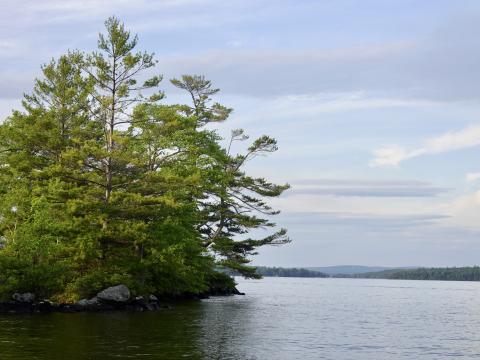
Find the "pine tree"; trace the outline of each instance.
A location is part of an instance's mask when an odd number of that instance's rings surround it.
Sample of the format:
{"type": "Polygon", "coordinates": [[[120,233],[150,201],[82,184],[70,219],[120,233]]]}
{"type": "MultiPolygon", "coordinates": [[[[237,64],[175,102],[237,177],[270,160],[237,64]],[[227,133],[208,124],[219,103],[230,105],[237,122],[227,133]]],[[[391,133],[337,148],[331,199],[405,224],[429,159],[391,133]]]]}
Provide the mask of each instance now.
{"type": "MultiPolygon", "coordinates": [[[[233,143],[237,141],[247,141],[248,137],[241,128],[233,131],[226,149],[221,147],[214,139],[213,145],[205,148],[209,150],[204,155],[211,160],[208,165],[209,175],[206,179],[207,184],[204,197],[198,200],[199,210],[204,217],[199,229],[203,236],[203,245],[216,255],[218,265],[232,269],[247,277],[259,278],[254,268],[246,265],[251,261],[250,256],[255,254],[258,247],[266,245],[281,245],[289,242],[285,228],[261,239],[239,239],[238,235],[244,235],[253,229],[275,227],[276,224],[261,216],[269,217],[279,213],[269,206],[263,199],[267,197],[278,197],[289,188],[289,184],[277,185],[269,182],[262,178],[254,178],[247,176],[243,170],[246,163],[258,156],[274,152],[278,149],[276,141],[268,136],[263,136],[255,140],[248,149],[246,154],[231,154],[233,143]]],[[[172,79],[172,84],[179,88],[186,90],[192,99],[192,107],[184,107],[186,115],[193,115],[196,121],[196,128],[200,128],[209,123],[227,120],[232,110],[218,103],[211,104],[211,96],[217,93],[219,89],[212,88],[211,83],[201,76],[191,76],[185,75],[180,79],[172,79]]]]}
{"type": "Polygon", "coordinates": [[[222,146],[222,137],[205,125],[227,120],[232,110],[211,100],[218,91],[205,77],[186,75],[171,82],[187,92],[193,104],[162,104],[163,94],[158,88],[162,76],[156,76],[137,84],[156,65],[152,54],[135,51],[138,39],[130,34],[116,17],[106,20],[106,33],[99,36],[98,50],[89,54],[74,50],[42,67],[43,77],[36,81],[32,93],[24,96],[23,111],[15,111],[0,127],[0,295],[18,291],[33,291],[38,295],[68,301],[92,295],[105,286],[126,283],[134,292],[173,295],[204,292],[216,282],[232,282],[217,272],[218,267],[232,268],[247,277],[257,277],[254,267],[247,266],[258,246],[282,244],[289,241],[282,229],[262,239],[245,238],[251,230],[275,226],[268,218],[276,213],[263,199],[278,196],[289,186],[269,183],[265,179],[248,177],[244,171],[245,164],[257,156],[273,152],[277,149],[275,140],[265,136],[255,140],[244,155],[232,153],[232,143],[247,140],[242,129],[234,131],[227,147],[222,146]]]}

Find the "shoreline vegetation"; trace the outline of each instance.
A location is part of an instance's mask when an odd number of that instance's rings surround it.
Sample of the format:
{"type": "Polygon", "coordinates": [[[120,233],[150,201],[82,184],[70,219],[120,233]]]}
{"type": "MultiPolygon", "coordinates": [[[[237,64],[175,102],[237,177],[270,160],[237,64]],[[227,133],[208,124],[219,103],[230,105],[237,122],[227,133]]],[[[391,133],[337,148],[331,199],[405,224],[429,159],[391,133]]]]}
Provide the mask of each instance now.
{"type": "Polygon", "coordinates": [[[480,266],[466,267],[427,268],[422,267],[416,268],[404,268],[390,269],[378,271],[347,274],[328,274],[313,270],[309,270],[302,268],[291,268],[267,267],[259,266],[257,271],[263,276],[268,277],[310,277],[314,278],[318,277],[327,278],[348,278],[371,279],[418,280],[464,281],[480,281],[480,266]]]}
{"type": "Polygon", "coordinates": [[[168,82],[177,98],[184,93],[185,103],[164,102],[166,95],[160,88],[162,76],[155,73],[156,61],[152,53],[137,50],[138,37],[131,34],[115,16],[105,21],[105,32],[98,36],[98,49],[91,52],[73,50],[41,67],[42,76],[36,80],[32,91],[24,96],[21,110],[16,110],[0,124],[0,299],[5,307],[25,304],[18,299],[42,299],[42,306],[56,308],[45,303],[67,305],[91,301],[103,290],[118,286],[128,287],[131,300],[138,297],[179,299],[238,293],[234,281],[225,271],[234,271],[246,278],[260,278],[255,268],[249,264],[259,247],[289,243],[285,229],[278,229],[271,218],[279,212],[269,206],[268,200],[279,196],[289,188],[288,184],[274,184],[264,178],[249,176],[245,168],[251,160],[276,152],[277,140],[265,135],[251,141],[243,129],[233,130],[228,138],[221,137],[214,124],[226,121],[233,110],[213,100],[219,90],[201,75],[183,75],[168,82]],[[252,231],[265,235],[260,238],[250,237],[252,231]]]}
{"type": "Polygon", "coordinates": [[[309,270],[304,268],[293,268],[273,267],[257,266],[257,273],[264,277],[297,277],[320,278],[325,278],[330,276],[322,272],[309,270]]]}

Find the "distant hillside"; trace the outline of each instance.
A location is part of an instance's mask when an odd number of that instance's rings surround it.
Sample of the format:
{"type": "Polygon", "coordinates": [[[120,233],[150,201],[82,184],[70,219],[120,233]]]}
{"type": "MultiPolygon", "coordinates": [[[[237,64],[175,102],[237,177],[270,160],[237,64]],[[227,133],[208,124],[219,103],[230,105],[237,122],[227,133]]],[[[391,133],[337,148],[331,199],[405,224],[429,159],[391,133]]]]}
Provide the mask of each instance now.
{"type": "Polygon", "coordinates": [[[350,275],[366,273],[376,272],[393,269],[398,269],[398,268],[375,266],[346,265],[340,265],[338,266],[316,267],[306,267],[307,270],[316,271],[324,273],[330,275],[350,275]]]}
{"type": "Polygon", "coordinates": [[[345,265],[347,266],[314,267],[304,268],[257,267],[257,272],[265,277],[297,277],[322,278],[326,277],[345,278],[384,279],[415,280],[431,280],[454,281],[480,281],[480,266],[468,267],[436,268],[395,268],[368,266],[345,265]]]}
{"type": "Polygon", "coordinates": [[[388,268],[388,269],[378,271],[366,272],[351,274],[335,274],[331,275],[332,277],[345,278],[366,278],[387,279],[391,279],[394,274],[401,273],[405,271],[411,271],[416,269],[411,269],[391,268],[393,269],[388,268]]]}
{"type": "Polygon", "coordinates": [[[342,277],[365,278],[392,279],[415,280],[433,280],[456,281],[480,281],[480,267],[476,266],[472,267],[463,267],[441,268],[427,268],[405,269],[390,269],[376,272],[353,274],[355,275],[345,275],[342,277]]]}
{"type": "Polygon", "coordinates": [[[299,277],[320,278],[329,277],[329,275],[316,271],[312,271],[307,269],[301,268],[288,268],[274,267],[270,267],[258,266],[256,272],[265,277],[299,277]]]}

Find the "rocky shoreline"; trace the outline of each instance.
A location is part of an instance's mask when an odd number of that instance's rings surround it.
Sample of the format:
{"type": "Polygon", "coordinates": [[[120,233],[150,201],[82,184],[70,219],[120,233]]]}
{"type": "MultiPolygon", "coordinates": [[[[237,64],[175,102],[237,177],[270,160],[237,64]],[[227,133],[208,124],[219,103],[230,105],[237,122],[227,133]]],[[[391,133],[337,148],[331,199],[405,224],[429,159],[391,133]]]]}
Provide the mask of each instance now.
{"type": "Polygon", "coordinates": [[[90,299],[83,299],[75,303],[63,304],[56,303],[49,300],[36,300],[35,295],[31,293],[14,293],[11,301],[0,301],[0,314],[36,314],[57,312],[62,313],[93,312],[124,311],[138,312],[149,311],[155,311],[172,308],[171,303],[175,301],[191,299],[202,299],[214,296],[245,295],[234,288],[222,292],[217,289],[208,293],[197,295],[184,295],[180,297],[170,298],[166,301],[152,294],[132,297],[130,291],[125,285],[117,285],[103,290],[94,297],[90,299]]]}

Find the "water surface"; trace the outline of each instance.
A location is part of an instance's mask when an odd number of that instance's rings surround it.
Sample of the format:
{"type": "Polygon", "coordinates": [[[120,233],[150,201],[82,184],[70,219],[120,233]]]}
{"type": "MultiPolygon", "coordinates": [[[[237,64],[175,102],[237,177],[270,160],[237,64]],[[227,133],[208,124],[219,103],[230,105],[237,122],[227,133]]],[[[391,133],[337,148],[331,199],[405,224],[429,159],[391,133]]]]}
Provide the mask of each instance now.
{"type": "Polygon", "coordinates": [[[0,317],[0,360],[43,359],[47,360],[82,359],[267,359],[281,360],[338,359],[480,359],[480,283],[465,282],[411,281],[394,280],[267,278],[260,281],[239,280],[239,290],[247,292],[246,296],[223,297],[177,305],[174,309],[151,313],[55,314],[27,316],[9,315],[0,317]]]}

